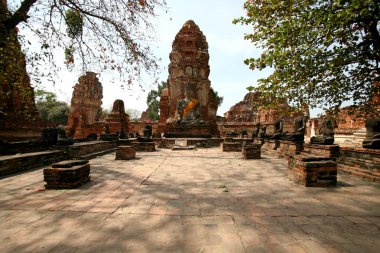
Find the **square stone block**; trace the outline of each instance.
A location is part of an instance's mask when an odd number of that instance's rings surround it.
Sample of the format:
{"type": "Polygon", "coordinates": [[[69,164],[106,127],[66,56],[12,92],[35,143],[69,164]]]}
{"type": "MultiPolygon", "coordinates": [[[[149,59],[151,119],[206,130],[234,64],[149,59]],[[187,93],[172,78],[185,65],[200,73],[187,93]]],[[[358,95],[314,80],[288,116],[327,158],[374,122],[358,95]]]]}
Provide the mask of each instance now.
{"type": "Polygon", "coordinates": [[[243,146],[243,156],[247,159],[260,159],[261,157],[261,145],[259,144],[251,144],[243,146]]]}
{"type": "Polygon", "coordinates": [[[340,153],[340,147],[337,145],[323,145],[311,144],[307,143],[309,144],[304,144],[304,146],[303,153],[307,153],[311,155],[321,156],[326,157],[334,158],[338,158],[340,153]]]}
{"type": "Polygon", "coordinates": [[[136,142],[135,141],[134,146],[136,150],[136,151],[153,152],[155,151],[155,142],[136,142]]]}
{"type": "Polygon", "coordinates": [[[241,145],[237,142],[223,142],[222,144],[221,142],[221,147],[223,152],[237,152],[241,151],[241,145]]]}
{"type": "Polygon", "coordinates": [[[44,181],[47,183],[44,188],[51,189],[70,189],[79,187],[81,185],[90,181],[90,165],[87,160],[69,160],[65,161],[62,161],[58,163],[53,164],[52,168],[44,169],[43,171],[44,177],[44,181]]]}
{"type": "Polygon", "coordinates": [[[308,187],[321,187],[336,186],[337,182],[337,163],[329,157],[305,156],[288,156],[288,178],[298,184],[308,187]]]}
{"type": "Polygon", "coordinates": [[[134,147],[132,146],[118,146],[116,150],[116,155],[115,160],[127,160],[134,159],[136,156],[136,151],[134,147]]]}
{"type": "Polygon", "coordinates": [[[304,142],[302,141],[296,141],[280,140],[280,144],[276,149],[280,151],[282,157],[284,157],[288,155],[292,156],[293,155],[299,155],[303,150],[304,142]]]}

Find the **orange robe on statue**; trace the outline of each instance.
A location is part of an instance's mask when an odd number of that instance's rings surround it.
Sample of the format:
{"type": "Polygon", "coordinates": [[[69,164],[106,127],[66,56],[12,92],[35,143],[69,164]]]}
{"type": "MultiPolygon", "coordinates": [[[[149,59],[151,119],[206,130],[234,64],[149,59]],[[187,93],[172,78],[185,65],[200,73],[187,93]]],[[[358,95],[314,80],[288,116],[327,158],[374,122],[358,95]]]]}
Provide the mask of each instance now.
{"type": "Polygon", "coordinates": [[[199,103],[197,99],[191,99],[183,110],[182,117],[183,118],[185,118],[188,113],[199,103]]]}

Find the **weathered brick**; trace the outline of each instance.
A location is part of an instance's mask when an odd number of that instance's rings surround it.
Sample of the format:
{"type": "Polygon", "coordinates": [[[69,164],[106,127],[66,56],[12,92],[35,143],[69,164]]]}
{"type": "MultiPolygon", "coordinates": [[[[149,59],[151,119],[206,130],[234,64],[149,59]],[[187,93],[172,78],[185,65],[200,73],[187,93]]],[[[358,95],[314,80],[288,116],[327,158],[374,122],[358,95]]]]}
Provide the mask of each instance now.
{"type": "Polygon", "coordinates": [[[153,152],[155,151],[155,143],[153,142],[134,142],[133,144],[136,151],[153,152]]]}
{"type": "Polygon", "coordinates": [[[261,157],[261,145],[259,144],[251,144],[243,146],[243,154],[246,159],[260,159],[261,157]]]}
{"type": "Polygon", "coordinates": [[[296,183],[303,185],[307,187],[311,187],[336,186],[337,180],[337,163],[329,158],[309,156],[289,156],[288,161],[288,178],[296,183]]]}
{"type": "Polygon", "coordinates": [[[44,177],[44,181],[47,183],[44,188],[51,189],[68,189],[75,188],[89,181],[90,181],[90,164],[85,160],[77,160],[79,161],[71,160],[67,160],[69,161],[64,161],[54,164],[53,163],[54,167],[45,169],[43,171],[44,177]]]}
{"type": "Polygon", "coordinates": [[[340,156],[337,160],[338,164],[338,170],[346,172],[376,182],[380,182],[380,178],[379,174],[380,168],[380,150],[375,150],[360,148],[350,148],[342,147],[340,150],[340,156]]]}
{"type": "Polygon", "coordinates": [[[241,150],[240,146],[238,142],[223,142],[222,144],[221,142],[221,147],[223,152],[236,152],[241,151],[241,150]]]}
{"type": "Polygon", "coordinates": [[[119,146],[116,151],[116,155],[115,160],[125,160],[134,159],[136,156],[136,151],[134,147],[132,146],[119,146]]]}

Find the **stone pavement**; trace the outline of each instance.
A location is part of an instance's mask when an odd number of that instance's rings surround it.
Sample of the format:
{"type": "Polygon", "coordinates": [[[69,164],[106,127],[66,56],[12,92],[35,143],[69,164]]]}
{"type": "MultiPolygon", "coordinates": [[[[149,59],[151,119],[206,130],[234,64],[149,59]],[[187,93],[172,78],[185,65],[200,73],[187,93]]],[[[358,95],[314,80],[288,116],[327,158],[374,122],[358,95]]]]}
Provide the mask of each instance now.
{"type": "Polygon", "coordinates": [[[348,175],[338,174],[339,188],[306,188],[296,185],[287,179],[287,167],[284,159],[273,159],[265,156],[259,160],[244,160],[240,152],[224,153],[218,148],[184,151],[159,150],[151,153],[137,152],[137,160],[115,160],[115,153],[90,160],[92,181],[78,189],[70,190],[44,190],[42,169],[27,172],[0,179],[0,252],[139,252],[317,252],[380,252],[380,186],[348,175]]]}

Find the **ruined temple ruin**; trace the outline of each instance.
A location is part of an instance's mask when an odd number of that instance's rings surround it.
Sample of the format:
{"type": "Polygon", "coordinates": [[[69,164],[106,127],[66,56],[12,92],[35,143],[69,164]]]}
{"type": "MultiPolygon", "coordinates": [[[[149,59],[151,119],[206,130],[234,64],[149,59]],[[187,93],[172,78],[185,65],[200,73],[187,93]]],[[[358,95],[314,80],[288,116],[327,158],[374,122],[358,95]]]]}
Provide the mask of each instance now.
{"type": "Polygon", "coordinates": [[[101,107],[103,94],[103,90],[102,85],[97,78],[96,73],[90,72],[86,72],[86,75],[80,77],[77,84],[75,85],[71,101],[71,106],[66,127],[67,135],[76,139],[85,138],[92,132],[91,125],[92,125],[99,121],[100,116],[102,111],[101,107]]]}
{"type": "MultiPolygon", "coordinates": [[[[338,144],[342,147],[362,147],[362,143],[366,137],[366,129],[365,125],[367,117],[364,112],[366,111],[366,105],[364,105],[357,107],[351,105],[346,107],[340,108],[337,115],[332,117],[336,119],[334,122],[335,140],[335,144],[338,144]]],[[[380,83],[374,83],[373,88],[373,93],[368,100],[367,105],[369,105],[377,110],[377,114],[375,111],[371,116],[370,114],[368,118],[379,117],[380,113],[380,83]]],[[[315,118],[311,122],[311,129],[312,135],[318,134],[322,119],[315,118]]]]}
{"type": "Polygon", "coordinates": [[[224,113],[227,122],[251,122],[255,123],[257,119],[257,117],[258,109],[253,107],[253,103],[258,100],[258,98],[259,94],[255,92],[250,92],[245,95],[243,100],[237,103],[230,108],[230,110],[224,113]]]}
{"type": "Polygon", "coordinates": [[[216,111],[218,106],[216,102],[215,95],[211,87],[211,83],[208,77],[210,72],[208,48],[208,44],[204,35],[197,25],[192,20],[188,20],[183,26],[174,39],[170,56],[168,88],[163,89],[160,104],[160,131],[164,132],[168,137],[209,137],[218,135],[216,120],[216,111]]]}
{"type": "Polygon", "coordinates": [[[29,76],[26,72],[26,68],[25,55],[22,53],[20,44],[17,39],[17,32],[15,31],[10,36],[11,41],[5,49],[0,52],[0,58],[8,63],[3,66],[2,73],[5,74],[0,76],[0,139],[10,141],[14,141],[36,139],[40,138],[41,134],[41,122],[39,114],[36,108],[34,97],[34,91],[31,85],[29,76]]]}
{"type": "Polygon", "coordinates": [[[108,116],[106,120],[106,124],[108,125],[110,133],[121,133],[128,134],[129,130],[128,131],[129,119],[129,115],[125,113],[125,109],[123,100],[118,99],[114,101],[112,111],[108,116]]]}
{"type": "Polygon", "coordinates": [[[154,121],[149,117],[148,110],[145,111],[144,110],[141,114],[140,118],[140,122],[144,122],[151,123],[154,121]]]}
{"type": "Polygon", "coordinates": [[[224,121],[220,120],[218,123],[221,134],[223,136],[228,132],[239,132],[246,129],[249,133],[253,132],[255,128],[257,123],[268,126],[267,127],[268,134],[272,134],[274,130],[274,124],[276,120],[280,117],[284,122],[284,131],[290,131],[292,126],[293,119],[298,116],[302,115],[302,113],[298,112],[291,114],[287,114],[290,108],[290,106],[285,102],[280,104],[277,109],[264,109],[260,107],[260,92],[250,92],[245,95],[243,100],[238,102],[230,108],[230,110],[224,113],[224,121]]]}

